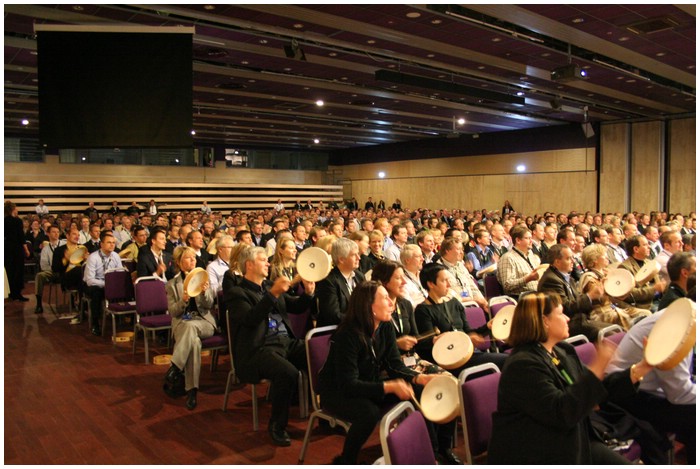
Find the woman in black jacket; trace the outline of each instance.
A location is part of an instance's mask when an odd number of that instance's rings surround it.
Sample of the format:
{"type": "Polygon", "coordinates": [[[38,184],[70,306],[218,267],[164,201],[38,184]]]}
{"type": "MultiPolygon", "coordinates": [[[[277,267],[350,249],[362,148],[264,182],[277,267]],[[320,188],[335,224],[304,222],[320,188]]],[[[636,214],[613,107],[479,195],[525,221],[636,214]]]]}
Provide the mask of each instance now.
{"type": "Polygon", "coordinates": [[[504,367],[499,384],[497,410],[493,415],[493,430],[488,452],[488,464],[627,464],[628,460],[611,450],[593,435],[589,415],[593,409],[610,395],[623,399],[636,391],[637,383],[652,369],[644,360],[623,371],[604,377],[604,370],[614,350],[610,345],[599,345],[596,359],[587,367],[583,367],[572,345],[562,341],[568,337],[568,318],[564,313],[558,296],[534,292],[523,297],[516,307],[508,341],[514,348],[504,367]]]}
{"type": "Polygon", "coordinates": [[[331,340],[329,355],[319,377],[319,388],[322,406],[352,424],[348,432],[341,455],[333,459],[336,464],[356,464],[360,449],[367,440],[382,417],[382,412],[398,401],[410,399],[414,394],[411,384],[426,385],[435,375],[421,374],[405,366],[400,355],[391,319],[394,306],[385,288],[375,281],[367,281],[353,289],[345,316],[331,340]]]}

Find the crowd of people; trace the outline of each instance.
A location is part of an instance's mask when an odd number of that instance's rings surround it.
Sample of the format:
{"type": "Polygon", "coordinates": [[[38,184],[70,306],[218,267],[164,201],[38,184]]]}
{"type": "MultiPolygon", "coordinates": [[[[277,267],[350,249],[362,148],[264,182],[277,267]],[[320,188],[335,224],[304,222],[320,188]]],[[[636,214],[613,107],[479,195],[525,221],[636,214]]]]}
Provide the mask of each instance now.
{"type": "MultiPolygon", "coordinates": [[[[185,381],[186,408],[195,409],[199,378],[201,338],[209,337],[224,324],[231,332],[237,374],[244,380],[270,379],[272,411],[268,429],[272,443],[288,447],[287,418],[300,370],[306,369],[304,337],[296,337],[288,315],[311,311],[308,327],[338,325],[320,381],[321,402],[352,423],[342,454],[334,462],[352,464],[378,422],[386,402],[409,399],[442,370],[431,355],[432,341],[417,342],[416,336],[438,329],[434,341],[444,332],[461,331],[467,334],[477,350],[464,367],[490,361],[503,370],[489,459],[495,462],[540,462],[587,463],[620,461],[591,433],[587,418],[602,401],[613,401],[641,420],[653,422],[661,431],[675,433],[686,448],[689,464],[695,461],[695,428],[686,417],[695,415],[694,371],[689,364],[671,376],[656,373],[654,390],[643,385],[644,378],[657,372],[640,357],[643,334],[672,301],[685,296],[695,300],[695,213],[565,213],[518,214],[507,200],[501,210],[406,209],[398,198],[389,208],[368,198],[362,210],[354,198],[342,205],[298,201],[287,209],[280,199],[271,209],[220,213],[204,202],[200,210],[165,213],[154,201],[122,210],[116,202],[100,212],[91,201],[82,214],[52,213],[42,199],[34,213],[20,218],[13,203],[5,202],[5,262],[12,300],[24,301],[22,274],[15,265],[29,258],[38,265],[35,281],[36,314],[43,313],[43,288],[52,281],[64,289],[82,292],[89,300],[93,335],[100,335],[106,270],[130,264],[133,278],[155,276],[165,281],[175,341],[172,364],[165,382],[185,381]],[[474,302],[490,318],[488,283],[517,301],[511,355],[480,349],[491,325],[473,328],[465,318],[464,304],[474,302]],[[615,323],[638,339],[618,353],[602,347],[594,364],[584,367],[562,340],[581,333],[596,343],[599,331],[615,323]],[[300,278],[295,265],[297,254],[312,246],[328,251],[333,265],[328,276],[315,284],[300,278]],[[659,263],[659,273],[616,298],[605,291],[604,280],[613,267],[636,274],[649,262],[659,263]],[[207,270],[209,280],[195,299],[182,290],[184,277],[197,266],[207,270]],[[217,296],[223,300],[218,309],[229,314],[212,315],[217,296]]],[[[447,465],[462,462],[452,451],[454,424],[429,425],[436,458],[447,465]]],[[[85,312],[79,311],[73,323],[80,323],[85,312]]]]}

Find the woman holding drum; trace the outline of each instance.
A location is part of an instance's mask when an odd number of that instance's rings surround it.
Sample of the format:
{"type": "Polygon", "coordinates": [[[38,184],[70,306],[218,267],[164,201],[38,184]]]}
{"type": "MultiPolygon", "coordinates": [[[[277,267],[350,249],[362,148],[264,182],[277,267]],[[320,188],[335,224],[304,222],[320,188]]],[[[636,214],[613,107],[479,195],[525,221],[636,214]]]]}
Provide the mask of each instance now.
{"type": "Polygon", "coordinates": [[[497,411],[493,415],[493,430],[488,452],[488,464],[627,464],[627,460],[614,452],[592,434],[589,413],[607,397],[628,398],[635,394],[638,384],[652,367],[643,359],[628,368],[605,377],[605,369],[614,351],[612,346],[605,344],[599,346],[596,358],[587,368],[583,366],[571,345],[563,341],[569,336],[568,318],[564,313],[558,295],[533,293],[524,296],[516,306],[509,341],[514,348],[504,367],[499,384],[497,411]]]}
{"type": "Polygon", "coordinates": [[[413,398],[414,391],[411,385],[425,385],[439,375],[422,374],[410,369],[403,363],[397,346],[395,330],[391,323],[394,305],[386,289],[375,281],[367,281],[360,284],[354,289],[344,317],[332,338],[328,357],[319,377],[319,387],[322,406],[336,413],[339,417],[352,423],[345,440],[342,454],[333,460],[338,464],[356,464],[360,449],[367,440],[382,417],[382,412],[396,402],[413,398]]]}
{"type": "MultiPolygon", "coordinates": [[[[417,330],[411,302],[404,297],[406,280],[402,266],[395,261],[385,260],[378,263],[373,270],[373,278],[385,287],[394,305],[391,322],[394,327],[396,338],[396,342],[405,365],[416,371],[429,374],[445,372],[432,363],[420,359],[414,352],[414,348],[420,339],[431,342],[436,333],[431,332],[419,337],[417,330]]],[[[450,418],[450,421],[440,425],[428,424],[435,452],[439,455],[448,452],[452,446],[456,420],[450,418]]],[[[420,409],[427,413],[425,417],[431,420],[430,410],[420,409]]],[[[451,455],[450,460],[454,461],[451,455]]]]}
{"type": "Polygon", "coordinates": [[[428,292],[428,296],[425,302],[417,306],[415,310],[415,318],[419,333],[424,334],[438,329],[441,333],[431,341],[425,340],[417,344],[416,350],[422,358],[446,368],[456,376],[465,368],[485,363],[494,363],[501,369],[507,356],[501,353],[485,353],[477,349],[483,340],[483,335],[488,332],[488,325],[478,329],[472,329],[466,319],[464,307],[459,299],[450,295],[450,282],[447,268],[443,264],[432,263],[426,265],[420,273],[421,284],[428,292]],[[460,344],[450,344],[447,352],[439,345],[444,334],[456,331],[463,332],[471,343],[464,347],[460,344]],[[454,356],[453,351],[465,349],[473,349],[473,353],[460,356],[454,356]],[[435,356],[439,354],[446,357],[449,363],[435,356]]]}
{"type": "MultiPolygon", "coordinates": [[[[619,325],[627,331],[635,321],[651,314],[650,311],[630,306],[624,303],[616,305],[615,300],[606,293],[594,304],[589,317],[596,321],[619,325]]],[[[596,285],[605,283],[608,272],[609,259],[607,255],[607,248],[601,244],[594,243],[583,249],[582,260],[586,269],[579,282],[582,292],[587,293],[596,285]]]]}
{"type": "Polygon", "coordinates": [[[215,292],[209,288],[208,277],[204,269],[195,269],[197,260],[196,252],[191,247],[179,246],[174,250],[173,259],[180,273],[167,283],[166,288],[168,303],[168,311],[172,318],[172,331],[175,341],[171,365],[166,375],[166,381],[172,382],[177,380],[179,374],[185,372],[185,389],[187,393],[186,407],[191,411],[197,406],[197,393],[201,364],[201,338],[207,338],[213,335],[216,329],[216,322],[211,313],[215,298],[215,292]]]}

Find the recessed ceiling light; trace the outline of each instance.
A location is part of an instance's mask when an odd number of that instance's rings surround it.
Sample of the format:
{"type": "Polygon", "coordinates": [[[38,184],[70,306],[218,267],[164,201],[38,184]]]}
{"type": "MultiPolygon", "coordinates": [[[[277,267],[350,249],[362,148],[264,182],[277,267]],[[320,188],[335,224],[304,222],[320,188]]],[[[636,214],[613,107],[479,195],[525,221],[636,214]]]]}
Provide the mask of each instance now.
{"type": "Polygon", "coordinates": [[[629,40],[630,38],[626,36],[623,36],[618,39],[620,42],[624,42],[629,40]]]}
{"type": "Polygon", "coordinates": [[[288,72],[292,70],[290,67],[285,67],[283,70],[288,72]]]}
{"type": "Polygon", "coordinates": [[[71,8],[75,11],[82,11],[84,10],[83,6],[79,5],[75,5],[71,8]]]}
{"type": "Polygon", "coordinates": [[[204,9],[209,11],[217,9],[215,5],[207,4],[208,5],[204,5],[204,9]]]}
{"type": "Polygon", "coordinates": [[[380,178],[384,178],[386,177],[386,173],[384,171],[380,171],[379,173],[378,171],[378,177],[380,178]]]}
{"type": "Polygon", "coordinates": [[[500,42],[503,40],[499,37],[496,37],[492,39],[492,42],[500,42]]]}
{"type": "Polygon", "coordinates": [[[573,18],[571,22],[575,24],[583,23],[585,21],[584,18],[580,18],[581,17],[577,18],[573,18]]]}
{"type": "Polygon", "coordinates": [[[666,53],[664,52],[660,52],[655,55],[658,57],[662,57],[666,55],[666,53]]]}
{"type": "Polygon", "coordinates": [[[292,26],[296,29],[301,29],[305,26],[304,25],[300,23],[297,23],[292,26]]]}
{"type": "Polygon", "coordinates": [[[324,104],[325,104],[323,100],[320,99],[316,101],[315,104],[320,107],[324,106],[324,104]]]}
{"type": "Polygon", "coordinates": [[[249,79],[248,82],[250,83],[254,83],[257,81],[253,79],[249,79]]]}
{"type": "Polygon", "coordinates": [[[266,44],[269,42],[265,39],[260,39],[259,42],[261,44],[266,44]]]}
{"type": "Polygon", "coordinates": [[[27,119],[22,119],[21,124],[25,126],[29,125],[29,120],[27,119]]]}
{"type": "Polygon", "coordinates": [[[435,56],[435,54],[431,54],[433,53],[429,54],[426,56],[429,58],[434,58],[435,56]]]}
{"type": "Polygon", "coordinates": [[[435,24],[435,25],[443,23],[441,19],[433,19],[431,22],[431,24],[435,24]]]}
{"type": "Polygon", "coordinates": [[[421,13],[419,12],[417,12],[413,11],[415,12],[410,12],[406,14],[406,17],[411,19],[415,19],[421,17],[421,13]]]}
{"type": "Polygon", "coordinates": [[[328,55],[332,57],[336,57],[338,54],[335,52],[330,52],[328,55]]]}
{"type": "Polygon", "coordinates": [[[371,39],[366,41],[368,42],[366,43],[371,44],[375,44],[376,42],[375,40],[371,39]]]}
{"type": "Polygon", "coordinates": [[[320,139],[316,138],[313,140],[314,144],[318,144],[320,143],[320,139]]]}
{"type": "Polygon", "coordinates": [[[518,172],[522,172],[526,171],[526,166],[522,164],[521,164],[515,167],[518,172]]]}

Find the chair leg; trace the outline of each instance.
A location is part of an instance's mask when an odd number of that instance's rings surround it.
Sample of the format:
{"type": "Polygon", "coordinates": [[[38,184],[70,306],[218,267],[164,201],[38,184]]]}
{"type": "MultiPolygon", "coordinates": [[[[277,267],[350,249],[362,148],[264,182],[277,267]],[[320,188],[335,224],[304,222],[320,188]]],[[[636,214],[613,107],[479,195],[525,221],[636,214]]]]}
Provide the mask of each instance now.
{"type": "Polygon", "coordinates": [[[148,337],[146,331],[144,331],[145,354],[145,364],[149,364],[149,348],[148,337]]]}
{"type": "Polygon", "coordinates": [[[228,374],[226,386],[225,390],[223,406],[222,407],[222,411],[226,412],[230,389],[231,387],[234,383],[235,375],[234,370],[230,370],[229,374],[228,374]]]}
{"type": "Polygon", "coordinates": [[[303,464],[303,463],[310,438],[313,426],[316,419],[316,415],[312,414],[309,420],[307,427],[300,454],[298,462],[299,464],[303,464]]]}
{"type": "Polygon", "coordinates": [[[258,415],[258,403],[256,389],[256,385],[251,383],[252,391],[252,397],[253,419],[253,429],[257,432],[259,428],[258,415]]]}

